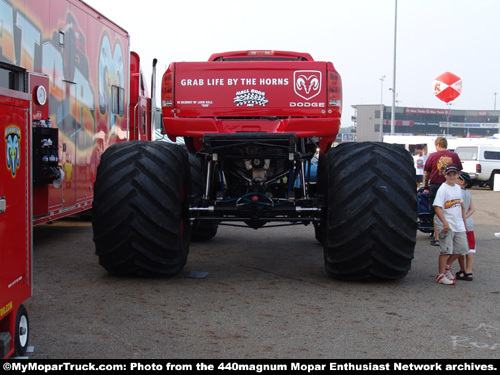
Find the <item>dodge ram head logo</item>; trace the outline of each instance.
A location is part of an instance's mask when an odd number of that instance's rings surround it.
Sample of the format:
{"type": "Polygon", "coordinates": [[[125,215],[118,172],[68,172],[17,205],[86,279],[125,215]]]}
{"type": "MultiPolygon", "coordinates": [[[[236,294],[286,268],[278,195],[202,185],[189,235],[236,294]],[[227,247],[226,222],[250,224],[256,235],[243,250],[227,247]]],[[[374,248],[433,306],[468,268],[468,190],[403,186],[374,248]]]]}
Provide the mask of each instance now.
{"type": "Polygon", "coordinates": [[[299,71],[294,71],[294,89],[296,94],[306,100],[310,100],[319,94],[321,90],[322,74],[320,71],[312,71],[303,70],[299,71]]]}

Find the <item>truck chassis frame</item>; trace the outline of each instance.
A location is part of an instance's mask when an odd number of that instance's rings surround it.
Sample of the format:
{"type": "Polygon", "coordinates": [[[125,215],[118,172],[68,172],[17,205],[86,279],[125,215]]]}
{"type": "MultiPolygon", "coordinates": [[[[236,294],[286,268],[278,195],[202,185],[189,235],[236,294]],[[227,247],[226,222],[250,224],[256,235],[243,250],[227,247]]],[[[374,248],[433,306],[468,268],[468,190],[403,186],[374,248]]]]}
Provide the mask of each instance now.
{"type": "MultiPolygon", "coordinates": [[[[247,226],[257,229],[270,222],[290,222],[286,225],[317,223],[320,219],[322,207],[324,207],[324,199],[310,197],[311,186],[317,183],[310,178],[311,159],[314,153],[307,152],[304,140],[290,133],[279,134],[257,133],[237,133],[233,134],[205,134],[202,148],[197,155],[205,160],[204,189],[202,197],[194,195],[190,211],[191,221],[245,222],[247,226]],[[287,167],[272,178],[263,181],[237,176],[242,184],[246,186],[247,192],[239,196],[228,197],[225,173],[232,173],[223,167],[236,161],[249,165],[256,159],[261,166],[280,162],[287,167]],[[282,193],[277,196],[269,191],[275,186],[282,193]],[[235,154],[234,149],[251,151],[244,154],[235,154]],[[299,178],[300,189],[294,189],[294,183],[299,178]],[[260,149],[273,150],[273,152],[251,152],[260,149]],[[218,175],[216,184],[212,181],[214,175],[218,175]],[[217,185],[219,191],[215,192],[217,185]]],[[[259,169],[252,166],[257,175],[264,173],[264,168],[259,169]]]]}

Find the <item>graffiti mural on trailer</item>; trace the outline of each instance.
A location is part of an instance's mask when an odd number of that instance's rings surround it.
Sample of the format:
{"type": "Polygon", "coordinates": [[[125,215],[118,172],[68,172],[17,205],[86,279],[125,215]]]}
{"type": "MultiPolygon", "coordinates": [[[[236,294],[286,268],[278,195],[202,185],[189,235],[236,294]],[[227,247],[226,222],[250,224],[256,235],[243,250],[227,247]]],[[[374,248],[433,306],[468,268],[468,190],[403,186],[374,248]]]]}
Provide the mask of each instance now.
{"type": "Polygon", "coordinates": [[[18,65],[30,71],[46,74],[50,79],[50,117],[55,121],[55,125],[79,148],[84,149],[93,143],[93,132],[102,125],[110,129],[105,132],[113,132],[116,125],[125,126],[126,122],[122,108],[125,95],[126,81],[125,67],[127,62],[127,56],[123,54],[121,45],[126,43],[120,36],[105,29],[91,29],[91,17],[77,12],[76,8],[63,6],[54,8],[49,21],[45,22],[40,15],[46,15],[43,11],[47,5],[43,2],[32,2],[28,8],[24,1],[12,0],[0,0],[0,61],[18,65]],[[77,144],[76,137],[84,130],[88,138],[81,138],[81,144],[77,144]],[[95,48],[96,40],[92,36],[98,34],[99,46],[95,48]],[[121,90],[118,95],[113,95],[113,89],[121,90]]]}

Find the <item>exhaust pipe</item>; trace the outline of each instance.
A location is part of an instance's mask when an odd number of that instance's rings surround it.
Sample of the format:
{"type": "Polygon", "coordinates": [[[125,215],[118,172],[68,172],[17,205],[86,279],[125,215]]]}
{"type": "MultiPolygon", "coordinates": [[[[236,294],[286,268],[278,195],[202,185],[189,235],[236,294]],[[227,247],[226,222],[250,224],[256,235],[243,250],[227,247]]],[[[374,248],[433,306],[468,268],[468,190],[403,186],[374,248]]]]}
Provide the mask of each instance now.
{"type": "Polygon", "coordinates": [[[156,104],[156,69],[157,59],[155,58],[154,57],[152,67],[151,90],[151,99],[150,118],[151,140],[155,141],[156,133],[156,126],[155,122],[156,112],[157,107],[156,104]]]}

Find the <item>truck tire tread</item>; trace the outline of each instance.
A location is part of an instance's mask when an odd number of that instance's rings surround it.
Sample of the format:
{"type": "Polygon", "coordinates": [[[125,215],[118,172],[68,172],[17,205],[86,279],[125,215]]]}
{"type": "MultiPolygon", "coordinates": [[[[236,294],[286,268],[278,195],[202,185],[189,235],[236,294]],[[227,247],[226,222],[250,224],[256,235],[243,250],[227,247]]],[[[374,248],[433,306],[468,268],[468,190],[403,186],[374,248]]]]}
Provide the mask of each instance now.
{"type": "Polygon", "coordinates": [[[327,160],[327,215],[324,242],[325,268],[333,277],[348,280],[357,280],[374,278],[383,279],[399,279],[405,276],[411,267],[416,239],[416,226],[417,209],[416,192],[414,186],[415,171],[410,154],[400,146],[374,142],[342,144],[330,151],[327,160]]]}
{"type": "Polygon", "coordinates": [[[190,226],[186,213],[186,199],[189,195],[190,185],[190,178],[187,155],[182,147],[162,142],[140,141],[118,143],[108,148],[102,157],[97,173],[93,210],[93,230],[96,253],[99,257],[99,263],[110,273],[120,275],[171,276],[183,269],[189,248],[190,226]]]}

